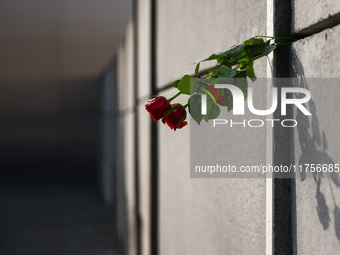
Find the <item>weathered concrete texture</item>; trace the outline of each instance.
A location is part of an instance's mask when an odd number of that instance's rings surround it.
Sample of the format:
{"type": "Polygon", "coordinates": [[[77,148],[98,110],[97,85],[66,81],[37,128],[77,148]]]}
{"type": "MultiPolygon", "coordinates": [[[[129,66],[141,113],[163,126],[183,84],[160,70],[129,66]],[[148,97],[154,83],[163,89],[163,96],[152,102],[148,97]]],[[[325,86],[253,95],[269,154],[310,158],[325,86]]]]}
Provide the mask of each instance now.
{"type": "MultiPolygon", "coordinates": [[[[296,70],[295,75],[300,78],[299,86],[310,89],[312,98],[305,106],[311,111],[312,116],[305,117],[300,111],[294,113],[299,124],[295,130],[294,139],[295,144],[294,151],[296,164],[340,164],[340,144],[339,121],[340,117],[339,104],[340,83],[338,42],[340,34],[340,27],[336,27],[332,30],[328,30],[314,35],[307,39],[296,42],[294,46],[296,54],[293,59],[293,64],[296,70]],[[339,79],[332,79],[304,80],[305,77],[330,77],[339,79]]],[[[308,173],[297,174],[296,185],[297,242],[297,254],[338,254],[340,247],[340,182],[338,173],[308,173]]]]}
{"type": "MultiPolygon", "coordinates": [[[[164,255],[169,254],[217,254],[265,254],[265,179],[191,179],[189,170],[190,164],[190,138],[190,126],[174,131],[160,122],[159,126],[160,136],[159,144],[160,154],[159,162],[160,166],[160,221],[159,225],[160,247],[160,254],[164,255]]],[[[246,162],[256,163],[265,161],[265,134],[258,131],[251,132],[238,128],[236,129],[229,129],[219,141],[215,141],[217,146],[227,141],[230,145],[229,150],[225,152],[232,164],[240,164],[246,162]],[[244,146],[246,152],[237,148],[244,145],[246,141],[250,141],[257,146],[244,146]]],[[[207,147],[206,157],[213,157],[213,148],[207,147]]],[[[175,90],[170,90],[164,95],[169,96],[175,93],[175,90]]],[[[194,122],[188,125],[196,125],[194,122]]]]}
{"type": "MultiPolygon", "coordinates": [[[[169,1],[164,0],[156,2],[158,6],[157,39],[157,54],[158,74],[157,87],[163,87],[170,82],[180,78],[185,74],[193,74],[195,67],[192,63],[197,60],[208,57],[212,53],[224,50],[239,42],[254,36],[266,34],[266,1],[258,1],[254,0],[248,1],[228,1],[222,0],[206,1],[184,0],[177,0],[169,1]]],[[[264,65],[262,69],[257,71],[258,77],[265,77],[266,71],[264,65]]],[[[214,64],[203,64],[202,69],[210,67],[214,64]]]]}
{"type": "Polygon", "coordinates": [[[315,33],[333,25],[339,24],[340,20],[340,3],[336,0],[295,0],[297,1],[292,1],[293,5],[293,32],[303,34],[310,34],[315,33]]]}
{"type": "Polygon", "coordinates": [[[151,16],[150,11],[151,9],[150,4],[150,0],[139,0],[138,3],[138,63],[138,98],[144,97],[150,94],[150,49],[151,51],[150,44],[150,22],[151,16]]]}
{"type": "Polygon", "coordinates": [[[144,104],[147,102],[141,102],[138,108],[139,120],[138,126],[139,128],[138,133],[139,131],[139,172],[140,184],[139,191],[140,207],[141,229],[141,238],[142,254],[146,255],[150,254],[150,130],[151,118],[149,114],[145,109],[144,104]]]}
{"type": "MultiPolygon", "coordinates": [[[[160,193],[160,220],[159,224],[160,254],[265,254],[265,179],[190,179],[190,126],[174,132],[160,122],[159,133],[160,131],[159,145],[160,155],[159,159],[160,169],[159,183],[160,193]]],[[[157,63],[158,77],[157,86],[162,87],[185,74],[193,74],[195,66],[189,64],[194,61],[208,56],[214,52],[224,50],[236,43],[247,39],[252,36],[266,34],[266,1],[240,1],[236,3],[232,1],[204,1],[199,2],[191,0],[179,1],[163,1],[158,1],[157,46],[157,63]]],[[[228,130],[216,143],[216,147],[228,141],[230,145],[229,150],[225,152],[232,164],[239,165],[245,162],[260,163],[265,162],[265,130],[252,132],[240,128],[228,130]],[[247,140],[257,146],[245,146],[245,152],[234,147],[245,145],[247,140]]],[[[258,77],[266,77],[266,68],[265,60],[255,66],[258,77]]],[[[213,148],[208,147],[207,157],[214,157],[213,148]]],[[[164,95],[171,96],[177,92],[169,89],[164,95]]],[[[212,63],[201,67],[211,67],[212,63]]]]}
{"type": "Polygon", "coordinates": [[[338,26],[331,29],[328,29],[320,33],[314,35],[310,37],[300,40],[293,44],[293,50],[292,54],[293,64],[293,68],[299,75],[303,75],[308,78],[334,78],[340,76],[340,63],[337,58],[339,54],[338,53],[339,42],[340,32],[340,27],[338,26]]]}

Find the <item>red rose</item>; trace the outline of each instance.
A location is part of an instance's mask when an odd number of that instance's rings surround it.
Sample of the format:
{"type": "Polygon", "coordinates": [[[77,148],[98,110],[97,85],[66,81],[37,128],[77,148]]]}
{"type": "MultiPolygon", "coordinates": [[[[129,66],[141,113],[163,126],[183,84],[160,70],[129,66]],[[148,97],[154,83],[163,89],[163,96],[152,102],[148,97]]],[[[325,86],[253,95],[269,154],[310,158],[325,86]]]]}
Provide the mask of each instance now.
{"type": "Polygon", "coordinates": [[[156,97],[152,99],[151,98],[145,106],[146,109],[150,114],[154,121],[156,121],[162,118],[163,117],[170,111],[171,107],[170,105],[167,101],[165,97],[161,96],[162,97],[156,97]]]}
{"type": "MultiPolygon", "coordinates": [[[[186,111],[184,107],[182,107],[176,108],[176,107],[172,109],[170,113],[168,113],[164,118],[163,116],[162,122],[168,124],[168,126],[172,129],[176,130],[176,128],[180,129],[188,124],[186,121],[184,121],[186,117],[186,111]]],[[[173,104],[172,107],[173,107],[179,104],[173,104]]]]}

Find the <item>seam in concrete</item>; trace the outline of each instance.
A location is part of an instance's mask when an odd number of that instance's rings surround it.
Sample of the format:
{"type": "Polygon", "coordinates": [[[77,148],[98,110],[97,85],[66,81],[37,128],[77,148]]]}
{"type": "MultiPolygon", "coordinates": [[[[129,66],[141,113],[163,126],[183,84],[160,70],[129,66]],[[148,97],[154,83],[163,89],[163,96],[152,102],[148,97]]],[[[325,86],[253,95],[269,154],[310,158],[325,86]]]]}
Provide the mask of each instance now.
{"type": "MultiPolygon", "coordinates": [[[[150,135],[151,139],[150,143],[151,149],[151,161],[150,182],[151,186],[150,195],[150,245],[151,255],[158,255],[159,229],[159,207],[159,187],[158,178],[159,174],[158,163],[158,126],[156,122],[152,122],[151,127],[151,133],[150,135]]],[[[151,90],[151,94],[158,94],[157,85],[157,0],[151,0],[151,24],[150,42],[151,64],[150,68],[151,90]]]]}
{"type": "MultiPolygon", "coordinates": [[[[293,248],[292,227],[295,223],[292,220],[291,214],[292,214],[292,195],[291,193],[296,191],[291,189],[291,176],[279,174],[274,174],[273,185],[273,254],[278,255],[283,255],[292,254],[293,248]]],[[[273,165],[289,165],[291,162],[290,146],[292,141],[292,134],[290,130],[284,128],[277,124],[273,129],[273,165]]],[[[280,37],[291,37],[292,25],[292,5],[291,1],[274,0],[274,35],[280,37]]],[[[277,78],[289,78],[291,62],[290,55],[291,51],[289,46],[285,46],[275,50],[274,55],[274,70],[273,75],[275,78],[275,86],[279,88],[287,86],[286,82],[277,78]]],[[[273,114],[275,119],[283,119],[280,113],[281,109],[280,102],[279,102],[277,110],[273,114]]],[[[287,118],[292,118],[292,112],[289,107],[287,114],[287,118]]],[[[278,97],[280,101],[280,88],[279,89],[278,97]]]]}
{"type": "Polygon", "coordinates": [[[335,26],[340,25],[340,11],[339,13],[332,15],[325,19],[306,28],[296,32],[293,31],[293,37],[297,39],[302,39],[306,37],[308,37],[312,35],[323,31],[324,30],[331,28],[335,26]]]}
{"type": "Polygon", "coordinates": [[[139,18],[138,12],[139,0],[133,0],[133,35],[134,39],[133,48],[133,55],[134,61],[133,65],[134,73],[134,96],[133,94],[135,104],[133,105],[134,119],[134,125],[133,129],[134,135],[134,169],[135,178],[134,182],[135,190],[134,194],[135,198],[135,204],[136,208],[135,212],[136,230],[136,254],[139,255],[141,254],[141,228],[140,205],[140,200],[139,196],[140,190],[139,159],[139,123],[138,104],[135,103],[138,102],[138,94],[139,90],[138,77],[139,74],[138,69],[138,40],[139,36],[138,25],[138,16],[139,18]]]}

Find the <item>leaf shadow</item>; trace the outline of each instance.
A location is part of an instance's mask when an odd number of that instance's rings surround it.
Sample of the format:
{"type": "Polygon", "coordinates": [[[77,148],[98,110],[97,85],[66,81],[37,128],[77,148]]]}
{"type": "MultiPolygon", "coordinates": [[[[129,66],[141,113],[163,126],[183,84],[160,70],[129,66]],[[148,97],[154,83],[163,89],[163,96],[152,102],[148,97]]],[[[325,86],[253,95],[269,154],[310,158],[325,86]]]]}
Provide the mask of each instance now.
{"type": "MultiPolygon", "coordinates": [[[[312,96],[312,98],[305,105],[309,110],[313,116],[306,116],[299,111],[296,114],[296,119],[299,124],[297,126],[297,133],[301,151],[301,155],[299,159],[299,165],[310,164],[334,164],[334,160],[328,155],[327,151],[328,145],[326,133],[322,130],[321,132],[317,114],[317,108],[312,96]]],[[[340,187],[340,180],[339,173],[333,172],[325,173],[314,171],[312,174],[316,189],[315,197],[317,202],[316,211],[319,220],[324,230],[328,229],[331,223],[331,213],[328,204],[333,202],[334,206],[333,217],[334,215],[334,226],[336,237],[340,242],[340,209],[336,203],[332,186],[340,187]],[[331,192],[333,201],[328,201],[321,190],[324,190],[328,188],[331,192]]],[[[292,70],[293,86],[309,89],[305,76],[302,64],[294,49],[292,49],[292,56],[293,62],[292,70]]],[[[303,171],[300,174],[300,180],[305,181],[307,177],[307,173],[303,167],[303,171]]],[[[298,93],[294,97],[299,98],[298,93]]]]}

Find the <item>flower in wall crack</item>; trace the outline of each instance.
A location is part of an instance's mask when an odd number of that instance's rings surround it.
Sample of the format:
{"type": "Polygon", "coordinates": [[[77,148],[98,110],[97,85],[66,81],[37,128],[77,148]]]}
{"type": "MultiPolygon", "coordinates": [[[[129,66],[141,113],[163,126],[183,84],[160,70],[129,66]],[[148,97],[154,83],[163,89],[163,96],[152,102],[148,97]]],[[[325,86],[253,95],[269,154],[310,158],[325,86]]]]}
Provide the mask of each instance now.
{"type": "Polygon", "coordinates": [[[234,45],[230,48],[226,50],[212,54],[206,58],[195,62],[196,66],[194,75],[186,75],[170,84],[170,87],[177,89],[179,92],[169,99],[162,97],[157,97],[151,100],[145,106],[155,122],[160,119],[172,129],[180,129],[188,124],[185,120],[186,118],[186,107],[190,107],[188,112],[194,120],[199,126],[202,120],[208,121],[217,118],[221,112],[220,107],[225,107],[230,111],[233,107],[232,92],[219,87],[215,90],[215,85],[219,83],[222,79],[241,90],[244,95],[244,91],[248,86],[248,78],[252,81],[256,80],[254,68],[254,62],[258,59],[267,56],[277,48],[282,46],[291,44],[293,41],[289,38],[266,36],[259,35],[234,45]],[[188,103],[183,106],[179,104],[174,104],[170,105],[172,100],[182,94],[185,96],[189,96],[188,103]],[[200,72],[200,65],[208,61],[215,61],[215,66],[209,71],[200,72]],[[205,94],[209,96],[210,103],[206,97],[200,97],[205,94]]]}
{"type": "Polygon", "coordinates": [[[172,104],[171,106],[172,108],[170,112],[163,117],[162,121],[165,125],[166,124],[172,129],[176,130],[177,128],[180,129],[187,125],[188,123],[185,121],[186,117],[187,114],[185,109],[182,105],[178,104],[172,104]]]}

